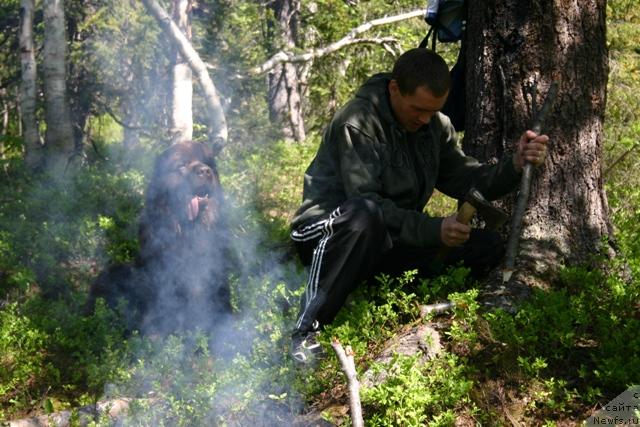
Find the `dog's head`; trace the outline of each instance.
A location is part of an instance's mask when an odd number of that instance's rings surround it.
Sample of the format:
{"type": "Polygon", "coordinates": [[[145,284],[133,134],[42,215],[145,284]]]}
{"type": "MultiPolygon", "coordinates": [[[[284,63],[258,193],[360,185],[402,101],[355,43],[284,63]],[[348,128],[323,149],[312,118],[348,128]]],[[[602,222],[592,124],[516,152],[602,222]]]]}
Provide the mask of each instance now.
{"type": "Polygon", "coordinates": [[[146,201],[146,208],[158,211],[162,211],[180,226],[198,223],[208,228],[215,222],[218,212],[218,199],[220,195],[220,185],[212,150],[204,144],[193,142],[186,142],[173,145],[160,154],[155,163],[154,170],[147,194],[146,201]]]}

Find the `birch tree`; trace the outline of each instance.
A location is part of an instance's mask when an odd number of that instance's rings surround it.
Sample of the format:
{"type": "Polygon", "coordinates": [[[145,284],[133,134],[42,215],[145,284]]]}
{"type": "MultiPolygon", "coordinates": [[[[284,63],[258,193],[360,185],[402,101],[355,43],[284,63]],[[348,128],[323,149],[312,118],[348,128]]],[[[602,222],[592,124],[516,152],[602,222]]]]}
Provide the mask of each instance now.
{"type": "MultiPolygon", "coordinates": [[[[176,47],[173,51],[171,105],[171,129],[170,131],[173,142],[179,142],[191,140],[193,137],[193,118],[192,107],[193,95],[192,72],[187,61],[182,56],[176,47]]],[[[173,6],[172,17],[177,26],[184,35],[187,41],[191,41],[191,16],[192,0],[173,0],[173,6]]]]}
{"type": "Polygon", "coordinates": [[[50,167],[57,169],[62,166],[70,159],[74,149],[73,131],[70,117],[66,89],[67,47],[65,25],[64,4],[63,0],[43,0],[43,6],[45,27],[44,32],[43,63],[43,77],[45,101],[45,111],[46,129],[45,140],[47,155],[46,160],[50,167]]]}
{"type": "Polygon", "coordinates": [[[216,154],[226,145],[228,137],[228,131],[226,119],[217,91],[209,75],[205,64],[175,23],[163,8],[154,0],[143,0],[143,2],[159,24],[167,36],[177,48],[182,56],[187,62],[192,71],[198,78],[208,110],[209,127],[208,132],[208,138],[216,154]]]}
{"type": "Polygon", "coordinates": [[[36,115],[37,85],[36,81],[37,73],[37,68],[34,47],[33,27],[34,7],[35,7],[34,0],[21,0],[20,11],[20,31],[19,35],[21,68],[20,104],[22,131],[25,150],[25,160],[28,168],[32,170],[39,166],[42,159],[41,142],[36,115]]]}

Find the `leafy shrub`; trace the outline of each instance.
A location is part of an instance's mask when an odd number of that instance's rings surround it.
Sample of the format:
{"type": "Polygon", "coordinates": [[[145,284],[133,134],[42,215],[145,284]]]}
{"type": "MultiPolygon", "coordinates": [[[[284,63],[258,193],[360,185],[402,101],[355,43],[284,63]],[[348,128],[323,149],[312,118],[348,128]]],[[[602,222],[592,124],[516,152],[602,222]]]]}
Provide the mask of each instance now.
{"type": "Polygon", "coordinates": [[[455,412],[471,402],[469,396],[473,383],[467,376],[467,369],[455,355],[447,354],[423,364],[418,361],[419,356],[398,356],[388,364],[374,366],[374,370],[386,369],[388,376],[383,384],[362,391],[362,400],[367,412],[369,425],[376,426],[453,426],[456,417],[455,412]]]}
{"type": "Polygon", "coordinates": [[[38,405],[40,397],[46,386],[45,378],[52,374],[55,375],[55,371],[46,361],[47,354],[45,344],[48,339],[47,335],[35,327],[29,319],[18,311],[17,303],[13,303],[0,310],[0,418],[5,419],[8,414],[14,411],[21,411],[38,405]]]}

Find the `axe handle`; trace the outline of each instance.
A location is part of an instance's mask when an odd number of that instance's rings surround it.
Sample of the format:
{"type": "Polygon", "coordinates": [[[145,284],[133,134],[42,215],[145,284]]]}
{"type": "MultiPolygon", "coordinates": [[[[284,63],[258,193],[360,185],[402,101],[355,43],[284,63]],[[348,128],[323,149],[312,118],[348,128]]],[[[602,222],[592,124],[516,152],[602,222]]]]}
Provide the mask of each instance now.
{"type": "Polygon", "coordinates": [[[468,202],[464,202],[458,211],[456,218],[457,221],[463,224],[468,225],[476,211],[476,208],[468,202]]]}
{"type": "MultiPolygon", "coordinates": [[[[455,220],[463,224],[468,225],[476,211],[476,208],[472,204],[468,202],[464,202],[459,209],[455,220]]],[[[436,257],[436,262],[441,263],[447,255],[451,248],[446,246],[440,248],[436,257]]]]}

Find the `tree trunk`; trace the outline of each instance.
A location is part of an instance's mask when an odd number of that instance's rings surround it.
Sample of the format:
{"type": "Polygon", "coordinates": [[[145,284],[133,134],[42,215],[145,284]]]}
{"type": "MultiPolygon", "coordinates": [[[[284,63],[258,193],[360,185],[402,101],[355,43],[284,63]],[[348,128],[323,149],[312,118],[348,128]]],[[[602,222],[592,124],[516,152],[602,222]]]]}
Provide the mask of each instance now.
{"type": "MultiPolygon", "coordinates": [[[[286,140],[295,141],[302,141],[305,137],[304,122],[302,112],[302,102],[299,66],[293,63],[282,63],[270,72],[268,78],[268,100],[271,122],[280,128],[282,137],[286,140]]],[[[299,21],[300,0],[275,0],[270,3],[270,7],[273,11],[275,19],[273,39],[274,45],[278,45],[285,50],[295,50],[299,21]]]]}
{"type": "MultiPolygon", "coordinates": [[[[178,50],[174,48],[174,60],[172,73],[171,120],[171,136],[174,143],[192,140],[193,136],[192,100],[193,96],[192,73],[188,63],[183,59],[178,50]]],[[[188,41],[191,41],[191,19],[190,17],[192,4],[191,0],[173,0],[173,9],[172,13],[173,19],[188,41]]]]}
{"type": "Polygon", "coordinates": [[[44,34],[43,63],[43,77],[44,85],[46,130],[45,139],[48,167],[57,171],[65,167],[73,152],[74,142],[66,90],[67,45],[65,31],[64,5],[63,0],[43,0],[45,29],[44,34]]]}
{"type": "MultiPolygon", "coordinates": [[[[467,98],[466,131],[464,148],[467,153],[485,161],[512,151],[519,135],[530,126],[532,112],[530,88],[537,83],[539,108],[552,81],[558,80],[559,88],[554,107],[544,123],[543,132],[550,136],[549,154],[544,165],[534,173],[528,210],[525,215],[517,265],[520,280],[532,283],[554,272],[560,264],[589,262],[594,254],[602,252],[602,238],[611,236],[607,200],[603,185],[601,168],[604,118],[608,69],[605,33],[605,0],[585,0],[577,2],[565,2],[545,0],[483,0],[469,3],[469,16],[467,30],[467,98]]],[[[515,195],[505,202],[512,207],[515,195]]]]}
{"type": "Polygon", "coordinates": [[[36,115],[37,85],[36,80],[37,74],[37,70],[34,47],[33,34],[34,0],[21,0],[20,19],[20,33],[19,40],[20,46],[21,66],[20,106],[22,131],[25,153],[25,160],[27,167],[31,170],[35,169],[40,166],[42,159],[42,148],[36,115]]]}

